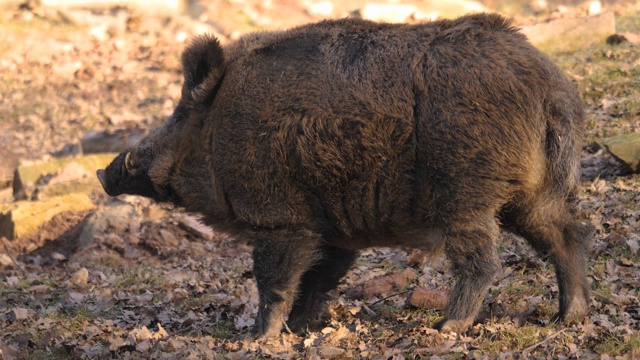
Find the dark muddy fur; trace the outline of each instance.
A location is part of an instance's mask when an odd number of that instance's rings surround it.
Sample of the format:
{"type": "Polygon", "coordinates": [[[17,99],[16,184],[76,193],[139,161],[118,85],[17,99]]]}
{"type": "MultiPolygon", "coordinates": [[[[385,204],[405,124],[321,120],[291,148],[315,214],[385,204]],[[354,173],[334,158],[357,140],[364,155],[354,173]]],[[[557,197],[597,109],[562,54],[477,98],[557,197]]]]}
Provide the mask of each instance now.
{"type": "Polygon", "coordinates": [[[128,171],[122,154],[99,176],[108,194],[132,193],[174,203],[203,216],[204,221],[218,231],[227,231],[254,244],[254,271],[261,299],[253,337],[270,336],[280,332],[284,315],[289,314],[289,324],[293,331],[302,331],[327,290],[333,289],[355,259],[356,249],[372,246],[409,246],[444,250],[458,278],[439,327],[444,331],[462,331],[473,323],[492,278],[500,266],[496,245],[500,224],[521,235],[556,268],[560,294],[559,318],[580,318],[588,312],[588,285],[585,274],[588,237],[570,209],[578,185],[580,148],[583,137],[583,110],[575,88],[551,62],[500,16],[481,14],[417,25],[380,24],[354,19],[326,21],[285,31],[250,34],[223,48],[212,37],[198,37],[183,55],[185,79],[181,102],[166,124],[129,151],[131,161],[128,171]]]}

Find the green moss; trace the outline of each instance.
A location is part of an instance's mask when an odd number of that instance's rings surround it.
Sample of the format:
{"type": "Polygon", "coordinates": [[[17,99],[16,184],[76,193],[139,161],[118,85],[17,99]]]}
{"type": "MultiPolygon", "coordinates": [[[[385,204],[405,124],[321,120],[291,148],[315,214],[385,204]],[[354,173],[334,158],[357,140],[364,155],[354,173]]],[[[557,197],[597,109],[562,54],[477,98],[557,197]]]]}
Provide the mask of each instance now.
{"type": "Polygon", "coordinates": [[[479,345],[479,349],[492,353],[496,353],[505,349],[524,349],[538,343],[541,339],[541,333],[546,329],[535,325],[528,325],[507,330],[497,331],[494,333],[487,333],[481,336],[485,340],[479,345]]]}
{"type": "Polygon", "coordinates": [[[114,287],[118,288],[120,287],[138,289],[138,292],[142,292],[146,291],[148,287],[152,288],[151,290],[163,287],[166,283],[166,279],[156,272],[151,269],[138,267],[125,267],[121,269],[121,276],[115,281],[114,287]]]}
{"type": "Polygon", "coordinates": [[[609,332],[604,335],[596,339],[595,340],[596,344],[592,344],[594,350],[598,353],[602,355],[606,354],[610,356],[618,356],[630,353],[632,349],[638,349],[640,344],[638,338],[634,338],[630,341],[625,341],[619,333],[615,332],[609,332]]]}

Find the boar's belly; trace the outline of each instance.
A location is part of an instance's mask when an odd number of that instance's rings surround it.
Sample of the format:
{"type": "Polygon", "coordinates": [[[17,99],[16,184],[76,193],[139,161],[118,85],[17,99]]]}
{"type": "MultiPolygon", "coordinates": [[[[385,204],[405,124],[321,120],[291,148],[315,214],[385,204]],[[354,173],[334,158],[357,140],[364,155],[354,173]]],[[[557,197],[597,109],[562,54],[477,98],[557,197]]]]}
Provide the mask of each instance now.
{"type": "Polygon", "coordinates": [[[441,228],[431,228],[407,230],[400,232],[394,231],[381,234],[358,234],[327,238],[326,240],[330,245],[346,249],[357,250],[372,247],[402,247],[419,248],[428,251],[437,251],[444,245],[445,237],[445,233],[441,228]]]}

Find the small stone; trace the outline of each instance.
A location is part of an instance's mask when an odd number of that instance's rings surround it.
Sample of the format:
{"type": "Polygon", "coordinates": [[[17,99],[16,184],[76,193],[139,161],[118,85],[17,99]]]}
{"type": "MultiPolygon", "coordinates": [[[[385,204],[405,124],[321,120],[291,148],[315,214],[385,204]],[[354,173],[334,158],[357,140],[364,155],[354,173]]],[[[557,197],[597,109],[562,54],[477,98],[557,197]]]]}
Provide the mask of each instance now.
{"type": "Polygon", "coordinates": [[[87,269],[83,267],[79,270],[73,274],[70,280],[71,283],[78,286],[83,286],[87,284],[89,274],[87,269]]]}
{"type": "Polygon", "coordinates": [[[16,276],[8,276],[6,280],[8,285],[12,287],[14,287],[18,285],[19,283],[19,278],[16,276]]]}
{"type": "Polygon", "coordinates": [[[393,287],[389,280],[385,278],[380,278],[371,280],[365,284],[363,291],[366,297],[370,297],[387,293],[393,289],[393,287]]]}
{"type": "Polygon", "coordinates": [[[326,359],[334,359],[341,356],[345,353],[345,350],[340,348],[334,347],[327,346],[323,347],[319,347],[318,350],[318,354],[321,358],[326,359]]]}
{"type": "Polygon", "coordinates": [[[52,253],[51,254],[51,258],[58,261],[63,261],[67,260],[67,257],[65,255],[58,252],[54,252],[52,253]]]}
{"type": "Polygon", "coordinates": [[[170,247],[176,247],[180,244],[174,234],[166,230],[162,229],[160,231],[160,235],[161,235],[165,243],[164,245],[170,247]]]}
{"type": "Polygon", "coordinates": [[[8,266],[13,264],[13,262],[11,258],[8,255],[4,254],[0,254],[0,265],[4,266],[8,266]]]}
{"type": "Polygon", "coordinates": [[[411,305],[415,307],[426,309],[437,309],[442,310],[445,308],[447,300],[447,294],[440,290],[433,289],[422,287],[416,287],[413,291],[409,296],[408,300],[411,305]]]}
{"type": "Polygon", "coordinates": [[[10,312],[10,317],[15,320],[24,320],[28,319],[30,311],[29,309],[21,308],[13,308],[10,312]]]}

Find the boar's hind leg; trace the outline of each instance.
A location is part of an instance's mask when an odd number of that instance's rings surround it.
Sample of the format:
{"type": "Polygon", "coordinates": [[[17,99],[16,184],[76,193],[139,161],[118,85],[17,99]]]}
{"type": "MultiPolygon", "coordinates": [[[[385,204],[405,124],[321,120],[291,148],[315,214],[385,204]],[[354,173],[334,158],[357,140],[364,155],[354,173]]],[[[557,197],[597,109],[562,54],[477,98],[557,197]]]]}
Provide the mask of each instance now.
{"type": "Polygon", "coordinates": [[[542,257],[549,260],[555,267],[559,290],[559,312],[556,316],[555,320],[580,320],[588,313],[589,295],[589,285],[586,277],[588,242],[590,228],[577,222],[569,210],[564,199],[560,199],[551,195],[547,196],[540,195],[534,199],[519,205],[515,211],[509,211],[505,219],[515,228],[515,232],[525,238],[542,257]]]}
{"type": "Polygon", "coordinates": [[[321,259],[304,274],[299,288],[299,292],[289,316],[288,321],[289,328],[294,332],[299,333],[304,331],[309,322],[309,320],[321,310],[327,292],[335,288],[340,280],[346,273],[353,263],[356,257],[356,251],[343,249],[326,245],[321,248],[321,259]]]}
{"type": "Polygon", "coordinates": [[[292,305],[302,276],[317,260],[320,237],[308,231],[279,229],[259,231],[255,235],[253,256],[254,262],[253,270],[259,293],[259,308],[254,327],[251,332],[251,339],[266,338],[279,334],[282,329],[284,316],[292,305]]]}
{"type": "Polygon", "coordinates": [[[445,252],[448,259],[452,262],[454,271],[457,276],[457,281],[451,293],[445,309],[445,318],[434,327],[443,332],[461,332],[471,326],[481,306],[487,289],[493,277],[500,267],[500,263],[496,248],[496,241],[499,229],[493,211],[488,211],[484,214],[472,214],[476,217],[466,215],[464,219],[451,220],[447,226],[447,236],[445,244],[445,252]]]}

